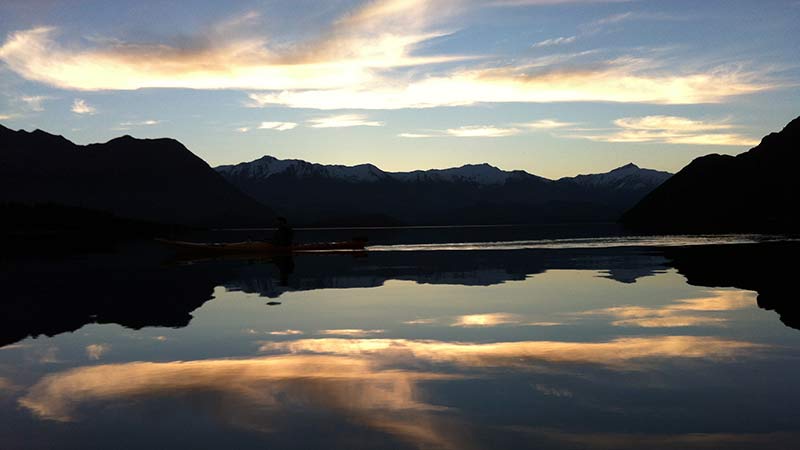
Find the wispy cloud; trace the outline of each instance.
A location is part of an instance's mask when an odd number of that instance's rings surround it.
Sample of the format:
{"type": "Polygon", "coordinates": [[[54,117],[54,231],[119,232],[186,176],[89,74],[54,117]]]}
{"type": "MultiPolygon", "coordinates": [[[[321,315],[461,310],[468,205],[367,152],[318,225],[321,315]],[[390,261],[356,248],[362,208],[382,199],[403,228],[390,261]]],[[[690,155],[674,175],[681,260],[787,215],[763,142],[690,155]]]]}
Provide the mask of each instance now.
{"type": "Polygon", "coordinates": [[[82,99],[75,99],[72,104],[71,111],[77,114],[93,114],[97,111],[94,107],[86,103],[86,101],[82,99]]]}
{"type": "Polygon", "coordinates": [[[537,42],[532,45],[533,48],[538,48],[554,46],[568,44],[573,43],[579,38],[576,36],[570,36],[566,37],[551,38],[537,42]]]}
{"type": "Polygon", "coordinates": [[[460,137],[504,137],[516,135],[520,133],[520,130],[513,128],[503,128],[491,126],[465,126],[446,130],[446,133],[451,136],[460,137]]]}
{"type": "Polygon", "coordinates": [[[9,120],[13,118],[15,116],[8,114],[0,114],[0,120],[9,120]]]}
{"type": "Polygon", "coordinates": [[[424,132],[406,132],[398,134],[398,137],[407,138],[462,137],[462,138],[475,137],[484,137],[493,138],[514,136],[528,132],[547,130],[563,129],[574,126],[574,123],[560,121],[553,119],[543,119],[535,121],[500,126],[492,125],[477,125],[465,126],[440,130],[427,130],[424,132]]]}
{"type": "Polygon", "coordinates": [[[362,336],[366,336],[385,333],[385,330],[379,329],[327,329],[323,330],[320,330],[316,333],[323,335],[346,336],[353,336],[357,337],[362,336]]]}
{"type": "Polygon", "coordinates": [[[428,138],[437,137],[441,136],[436,134],[416,133],[401,133],[397,135],[398,137],[407,138],[417,139],[420,138],[428,138]]]}
{"type": "Polygon", "coordinates": [[[422,319],[417,319],[405,321],[403,323],[405,324],[412,325],[416,325],[433,324],[435,323],[439,320],[435,318],[420,318],[422,319]]]}
{"type": "Polygon", "coordinates": [[[52,98],[53,97],[45,96],[38,95],[36,96],[21,96],[17,99],[24,104],[29,111],[40,112],[44,110],[43,102],[52,98]]]}
{"type": "Polygon", "coordinates": [[[577,34],[570,36],[566,36],[547,39],[535,43],[530,47],[535,48],[541,48],[569,44],[609,31],[612,26],[631,21],[642,20],[682,20],[677,17],[659,13],[652,13],[634,12],[630,11],[628,12],[615,14],[603,17],[580,26],[577,34]]]}
{"type": "Polygon", "coordinates": [[[441,76],[432,76],[403,84],[390,81],[335,89],[317,90],[287,90],[275,93],[250,93],[253,103],[264,106],[281,105],[297,108],[324,109],[382,109],[427,108],[447,106],[463,106],[485,103],[615,102],[624,103],[675,104],[719,103],[733,96],[755,93],[775,87],[756,74],[743,72],[737,69],[716,68],[705,71],[680,73],[673,68],[662,67],[657,61],[639,58],[618,58],[610,61],[582,65],[567,61],[537,62],[522,66],[463,70],[441,76]]]}
{"type": "Polygon", "coordinates": [[[576,133],[572,137],[580,137],[596,141],[620,143],[658,143],[700,145],[751,146],[758,144],[758,140],[733,132],[735,126],[725,121],[705,121],[673,116],[647,116],[635,118],[623,118],[613,121],[617,128],[611,132],[595,133],[576,133]]]}
{"type": "Polygon", "coordinates": [[[361,126],[376,127],[384,126],[383,122],[369,120],[366,115],[356,114],[344,114],[311,119],[308,121],[311,125],[312,128],[334,128],[357,127],[361,126]]]}
{"type": "Polygon", "coordinates": [[[461,138],[497,138],[519,135],[523,131],[517,128],[505,127],[501,127],[489,125],[473,125],[441,130],[431,130],[425,133],[409,132],[400,133],[396,136],[403,138],[417,139],[426,138],[456,137],[461,138]]]}
{"type": "Polygon", "coordinates": [[[507,313],[486,313],[488,314],[459,315],[451,326],[456,327],[491,327],[500,325],[517,324],[522,321],[519,315],[507,313]]]}
{"type": "Polygon", "coordinates": [[[705,314],[710,313],[730,311],[752,307],[756,303],[753,292],[745,291],[713,290],[709,292],[710,296],[698,298],[682,299],[662,307],[620,306],[584,312],[580,315],[590,315],[609,316],[615,318],[611,325],[620,326],[630,326],[647,328],[662,327],[717,326],[723,325],[727,322],[727,318],[705,314]]]}
{"type": "Polygon", "coordinates": [[[156,125],[161,123],[162,122],[158,120],[148,119],[149,120],[135,121],[130,121],[122,122],[121,121],[120,126],[128,127],[143,126],[151,126],[156,125]]]}
{"type": "Polygon", "coordinates": [[[274,335],[286,336],[293,335],[300,335],[304,334],[303,331],[291,329],[285,329],[287,330],[273,331],[272,331],[267,334],[274,335]]]}
{"type": "Polygon", "coordinates": [[[91,344],[85,347],[87,357],[91,360],[99,360],[104,355],[111,350],[111,345],[107,344],[91,344]]]}
{"type": "Polygon", "coordinates": [[[546,130],[557,129],[575,126],[575,123],[567,122],[551,119],[543,119],[536,121],[518,124],[519,127],[527,128],[535,130],[546,130]]]}
{"type": "Polygon", "coordinates": [[[602,342],[528,341],[481,343],[451,342],[427,340],[383,339],[340,339],[336,338],[304,339],[286,342],[265,342],[259,349],[264,352],[285,351],[293,353],[316,353],[355,356],[390,356],[395,359],[406,358],[412,363],[427,362],[450,363],[462,367],[530,367],[537,362],[548,363],[555,369],[557,365],[578,363],[603,365],[611,369],[633,370],[646,365],[647,359],[687,359],[700,358],[710,360],[727,359],[734,356],[752,355],[768,346],[745,341],[711,337],[691,336],[652,336],[648,337],[620,338],[602,342]]]}
{"type": "MultiPolygon", "coordinates": [[[[299,124],[292,122],[262,122],[258,127],[258,129],[266,129],[278,131],[284,131],[291,130],[297,127],[299,124]]],[[[241,128],[240,127],[239,131],[246,131],[249,129],[241,128]]]]}

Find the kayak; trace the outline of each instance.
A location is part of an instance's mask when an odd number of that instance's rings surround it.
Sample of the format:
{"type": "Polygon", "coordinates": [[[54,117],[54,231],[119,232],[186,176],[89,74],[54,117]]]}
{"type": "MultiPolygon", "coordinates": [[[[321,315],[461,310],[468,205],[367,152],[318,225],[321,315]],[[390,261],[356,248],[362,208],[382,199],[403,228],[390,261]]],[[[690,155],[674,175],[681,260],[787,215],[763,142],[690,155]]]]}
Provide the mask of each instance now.
{"type": "Polygon", "coordinates": [[[299,252],[364,251],[366,240],[356,240],[336,242],[296,244],[289,246],[279,246],[265,241],[253,241],[226,243],[205,243],[156,239],[159,242],[174,249],[180,253],[209,254],[285,254],[299,252]]]}

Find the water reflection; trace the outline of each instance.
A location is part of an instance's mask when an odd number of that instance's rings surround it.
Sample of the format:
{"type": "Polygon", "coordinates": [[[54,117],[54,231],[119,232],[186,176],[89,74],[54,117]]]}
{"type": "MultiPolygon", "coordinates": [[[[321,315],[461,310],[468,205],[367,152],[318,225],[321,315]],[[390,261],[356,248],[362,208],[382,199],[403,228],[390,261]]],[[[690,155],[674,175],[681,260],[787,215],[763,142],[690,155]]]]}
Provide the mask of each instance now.
{"type": "Polygon", "coordinates": [[[2,263],[6,301],[0,303],[0,368],[0,448],[80,447],[391,448],[777,448],[797,438],[800,420],[791,408],[800,398],[791,383],[800,373],[797,333],[781,326],[774,314],[757,310],[756,305],[777,310],[785,324],[795,324],[790,270],[781,259],[796,254],[797,243],[674,248],[554,249],[499,251],[380,252],[357,258],[347,255],[305,255],[289,260],[222,260],[173,262],[147,248],[125,253],[2,263]],[[281,307],[266,308],[264,298],[281,299],[281,307]],[[118,434],[143,436],[128,442],[118,434]],[[55,338],[24,339],[44,333],[55,338]]]}
{"type": "Polygon", "coordinates": [[[606,342],[527,341],[484,343],[448,342],[427,340],[423,341],[402,339],[313,339],[284,342],[266,342],[260,347],[261,351],[286,351],[294,353],[315,353],[345,355],[370,355],[395,361],[409,358],[408,363],[415,364],[422,361],[453,364],[464,367],[527,367],[540,368],[540,363],[563,364],[594,364],[617,370],[632,370],[646,366],[648,359],[665,359],[701,358],[708,360],[722,360],[740,356],[752,356],[766,346],[749,342],[709,337],[687,336],[654,336],[637,338],[621,338],[606,342]]]}
{"type": "Polygon", "coordinates": [[[731,311],[750,307],[756,303],[756,294],[748,291],[712,290],[709,297],[680,299],[671,304],[655,308],[635,305],[618,306],[583,312],[584,315],[594,315],[607,316],[615,318],[611,325],[620,326],[635,326],[649,328],[660,327],[683,327],[705,325],[724,325],[729,319],[725,317],[717,317],[709,315],[697,315],[697,313],[705,313],[731,311]]]}
{"type": "MultiPolygon", "coordinates": [[[[208,261],[164,265],[164,256],[145,252],[97,255],[46,260],[40,259],[4,261],[0,271],[0,281],[5,289],[0,307],[0,345],[7,345],[31,336],[50,336],[78,329],[89,323],[114,323],[134,329],[150,326],[185,327],[193,317],[190,313],[212,298],[215,286],[256,294],[273,299],[290,292],[324,289],[378,287],[390,280],[405,280],[423,284],[477,286],[489,286],[526,278],[552,270],[593,270],[622,283],[632,283],[674,267],[694,285],[714,287],[734,287],[758,292],[758,306],[778,312],[786,325],[800,329],[800,315],[793,296],[791,265],[783,262],[792,260],[800,249],[800,244],[789,242],[777,244],[732,245],[701,247],[634,249],[535,250],[472,252],[379,252],[360,259],[345,255],[317,255],[256,261],[208,261]]],[[[685,304],[660,311],[627,310],[623,308],[605,312],[618,316],[618,325],[652,327],[722,323],[712,317],[684,314],[700,307],[685,304]]],[[[515,319],[502,316],[464,317],[460,325],[472,326],[515,319]]]]}
{"type": "Polygon", "coordinates": [[[435,418],[428,412],[443,409],[418,400],[418,383],[425,381],[452,379],[456,376],[436,373],[380,368],[370,359],[354,357],[307,355],[290,355],[275,357],[156,363],[142,362],[83,367],[47,376],[30,388],[19,403],[41,418],[64,422],[76,420],[82,407],[92,410],[103,404],[146,400],[150,398],[170,398],[214,396],[213,411],[205,411],[230,424],[261,432],[277,431],[288,414],[298,414],[307,409],[327,410],[358,425],[376,429],[417,444],[439,448],[461,448],[456,438],[435,426],[435,418]]]}

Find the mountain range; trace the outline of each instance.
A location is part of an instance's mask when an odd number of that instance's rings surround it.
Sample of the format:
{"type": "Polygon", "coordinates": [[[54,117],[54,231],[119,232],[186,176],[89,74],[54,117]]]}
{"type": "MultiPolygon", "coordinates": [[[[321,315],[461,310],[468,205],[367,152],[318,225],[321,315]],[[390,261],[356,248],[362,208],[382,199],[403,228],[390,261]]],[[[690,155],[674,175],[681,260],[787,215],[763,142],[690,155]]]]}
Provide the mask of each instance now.
{"type": "Polygon", "coordinates": [[[162,223],[214,226],[256,225],[270,222],[275,215],[270,209],[237,190],[204,162],[175,139],[136,139],[126,135],[101,144],[77,145],[62,137],[37,130],[32,132],[14,131],[0,125],[0,202],[15,202],[27,204],[52,203],[90,210],[106,211],[122,217],[162,223]]]}
{"type": "Polygon", "coordinates": [[[605,173],[550,180],[521,170],[505,171],[488,164],[466,165],[457,168],[422,170],[407,172],[388,172],[370,164],[351,166],[317,164],[295,159],[281,160],[269,155],[250,162],[216,167],[218,173],[249,196],[271,206],[276,212],[304,225],[441,225],[582,222],[615,221],[622,213],[671,176],[669,173],[640,168],[632,163],[605,173]]]}
{"type": "MultiPolygon", "coordinates": [[[[268,155],[253,161],[213,168],[174,139],[136,139],[126,135],[101,144],[77,145],[62,137],[41,131],[14,131],[0,125],[0,204],[55,204],[77,209],[46,208],[33,210],[22,223],[42,222],[41,215],[53,211],[66,211],[75,224],[98,216],[87,211],[107,212],[125,219],[197,226],[269,226],[276,213],[287,217],[296,225],[334,226],[581,223],[622,220],[625,225],[656,230],[689,232],[795,230],[800,223],[795,205],[800,194],[800,179],[795,174],[799,162],[800,118],[796,118],[780,132],[767,135],[757,147],[736,156],[713,154],[697,158],[675,175],[628,164],[606,173],[583,175],[552,180],[519,170],[507,171],[484,163],[446,169],[388,172],[370,164],[351,166],[317,164],[295,159],[281,160],[268,155]]],[[[106,217],[103,223],[114,223],[114,219],[106,217]]],[[[9,211],[28,211],[12,206],[9,211]]]]}
{"type": "Polygon", "coordinates": [[[736,156],[713,154],[696,159],[652,192],[622,217],[622,222],[630,226],[661,231],[704,232],[735,231],[797,231],[800,221],[797,205],[800,200],[800,179],[797,175],[800,158],[800,116],[789,123],[781,132],[768,134],[755,148],[736,156]]]}

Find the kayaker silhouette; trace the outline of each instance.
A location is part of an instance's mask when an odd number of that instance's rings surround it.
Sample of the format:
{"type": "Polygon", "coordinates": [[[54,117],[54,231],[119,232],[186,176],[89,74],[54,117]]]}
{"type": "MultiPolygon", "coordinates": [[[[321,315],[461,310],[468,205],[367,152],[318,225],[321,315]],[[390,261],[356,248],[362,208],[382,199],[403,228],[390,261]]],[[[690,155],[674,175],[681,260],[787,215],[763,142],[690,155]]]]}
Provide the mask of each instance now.
{"type": "Polygon", "coordinates": [[[277,246],[288,247],[292,245],[293,237],[293,229],[289,225],[285,217],[276,217],[276,229],[273,235],[272,243],[277,246]]]}

